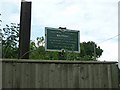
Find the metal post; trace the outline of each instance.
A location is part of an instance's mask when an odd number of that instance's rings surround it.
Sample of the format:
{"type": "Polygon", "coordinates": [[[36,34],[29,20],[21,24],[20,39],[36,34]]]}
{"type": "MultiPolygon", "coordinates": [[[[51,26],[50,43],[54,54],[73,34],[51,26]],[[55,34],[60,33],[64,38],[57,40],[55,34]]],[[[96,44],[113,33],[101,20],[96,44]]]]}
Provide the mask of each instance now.
{"type": "MultiPolygon", "coordinates": [[[[65,60],[65,51],[63,50],[62,49],[60,53],[59,51],[58,59],[59,57],[59,60],[65,60]]],[[[59,29],[63,30],[67,28],[65,27],[59,27],[59,29]]]]}
{"type": "Polygon", "coordinates": [[[95,42],[94,45],[94,60],[96,60],[96,51],[95,42]]]}
{"type": "Polygon", "coordinates": [[[30,42],[30,38],[31,24],[31,2],[30,1],[28,2],[29,1],[24,1],[22,0],[21,5],[21,9],[20,22],[20,26],[19,41],[19,59],[29,59],[29,52],[28,54],[29,50],[30,42]]]}
{"type": "MultiPolygon", "coordinates": [[[[0,18],[0,59],[2,59],[2,31],[1,24],[2,20],[0,18]]],[[[1,13],[0,16],[1,18],[1,13]]]]}
{"type": "Polygon", "coordinates": [[[64,50],[63,50],[60,52],[59,53],[58,59],[61,60],[65,60],[66,59],[64,50]]]}
{"type": "MultiPolygon", "coordinates": [[[[2,90],[2,60],[1,62],[2,58],[2,33],[1,24],[2,20],[0,20],[0,90],[2,90]]],[[[0,16],[1,18],[1,13],[0,16]]]]}
{"type": "MultiPolygon", "coordinates": [[[[120,35],[118,35],[118,66],[120,70],[120,35]]],[[[120,0],[118,3],[118,34],[120,34],[120,0]]]]}

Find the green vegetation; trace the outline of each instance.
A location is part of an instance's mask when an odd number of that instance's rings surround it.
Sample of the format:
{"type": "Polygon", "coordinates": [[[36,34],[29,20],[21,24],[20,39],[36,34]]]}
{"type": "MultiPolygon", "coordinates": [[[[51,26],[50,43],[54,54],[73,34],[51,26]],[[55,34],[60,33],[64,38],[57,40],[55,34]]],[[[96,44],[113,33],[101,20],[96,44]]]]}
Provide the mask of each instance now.
{"type": "Polygon", "coordinates": [[[118,73],[118,85],[120,89],[120,69],[118,64],[117,63],[118,73]]]}
{"type": "Polygon", "coordinates": [[[9,25],[6,25],[6,27],[2,29],[2,57],[5,58],[17,58],[18,56],[18,44],[19,40],[18,42],[19,37],[18,39],[19,35],[19,24],[11,23],[10,27],[9,25]]]}
{"type": "MultiPolygon", "coordinates": [[[[2,52],[3,50],[2,54],[2,58],[18,58],[18,54],[19,48],[18,49],[19,35],[19,24],[11,23],[11,25],[6,25],[6,27],[2,29],[2,52]]],[[[64,58],[62,59],[67,60],[95,60],[94,55],[94,47],[96,51],[96,58],[99,58],[102,54],[103,50],[92,41],[87,41],[89,42],[84,42],[80,43],[80,53],[68,52],[66,52],[63,54],[64,58]]],[[[52,60],[58,60],[59,58],[59,53],[57,52],[53,52],[45,51],[45,46],[44,48],[45,41],[43,35],[42,37],[38,37],[36,38],[36,42],[32,40],[31,39],[30,46],[30,51],[27,53],[30,53],[30,59],[35,59],[52,60]]]]}

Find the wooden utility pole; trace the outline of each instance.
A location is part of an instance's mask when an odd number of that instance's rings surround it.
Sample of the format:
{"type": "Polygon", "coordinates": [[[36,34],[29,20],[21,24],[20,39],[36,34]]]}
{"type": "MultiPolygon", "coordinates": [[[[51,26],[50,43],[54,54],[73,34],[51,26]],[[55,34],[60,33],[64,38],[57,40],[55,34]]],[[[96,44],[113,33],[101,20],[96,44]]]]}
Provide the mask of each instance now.
{"type": "Polygon", "coordinates": [[[19,40],[19,59],[29,59],[29,53],[30,39],[31,25],[31,1],[28,1],[22,0],[21,5],[20,21],[20,25],[19,40]]]}

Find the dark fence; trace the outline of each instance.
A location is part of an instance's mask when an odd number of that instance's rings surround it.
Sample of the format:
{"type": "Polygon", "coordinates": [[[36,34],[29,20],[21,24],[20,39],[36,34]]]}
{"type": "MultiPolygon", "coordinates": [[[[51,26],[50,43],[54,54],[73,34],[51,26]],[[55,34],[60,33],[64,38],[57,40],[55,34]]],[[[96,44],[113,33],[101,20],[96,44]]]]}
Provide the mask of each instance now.
{"type": "Polygon", "coordinates": [[[58,61],[48,60],[50,61],[42,60],[2,60],[2,84],[3,88],[118,88],[118,68],[116,65],[117,62],[102,62],[96,61],[94,62],[88,61],[82,62],[84,61],[58,61]]]}

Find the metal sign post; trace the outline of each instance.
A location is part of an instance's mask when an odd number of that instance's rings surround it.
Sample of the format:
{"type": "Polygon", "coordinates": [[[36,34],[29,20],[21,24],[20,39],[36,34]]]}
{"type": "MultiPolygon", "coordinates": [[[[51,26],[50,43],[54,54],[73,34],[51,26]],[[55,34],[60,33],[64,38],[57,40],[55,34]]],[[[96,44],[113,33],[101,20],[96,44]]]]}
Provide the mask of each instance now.
{"type": "MultiPolygon", "coordinates": [[[[59,60],[65,60],[65,50],[64,49],[60,51],[62,52],[59,52],[58,57],[59,60]]],[[[58,28],[62,30],[61,31],[65,30],[66,28],[67,27],[62,28],[64,27],[60,27],[58,28]]]]}
{"type": "Polygon", "coordinates": [[[58,58],[60,60],[66,60],[65,55],[65,51],[63,49],[60,53],[59,51],[58,58]]]}

